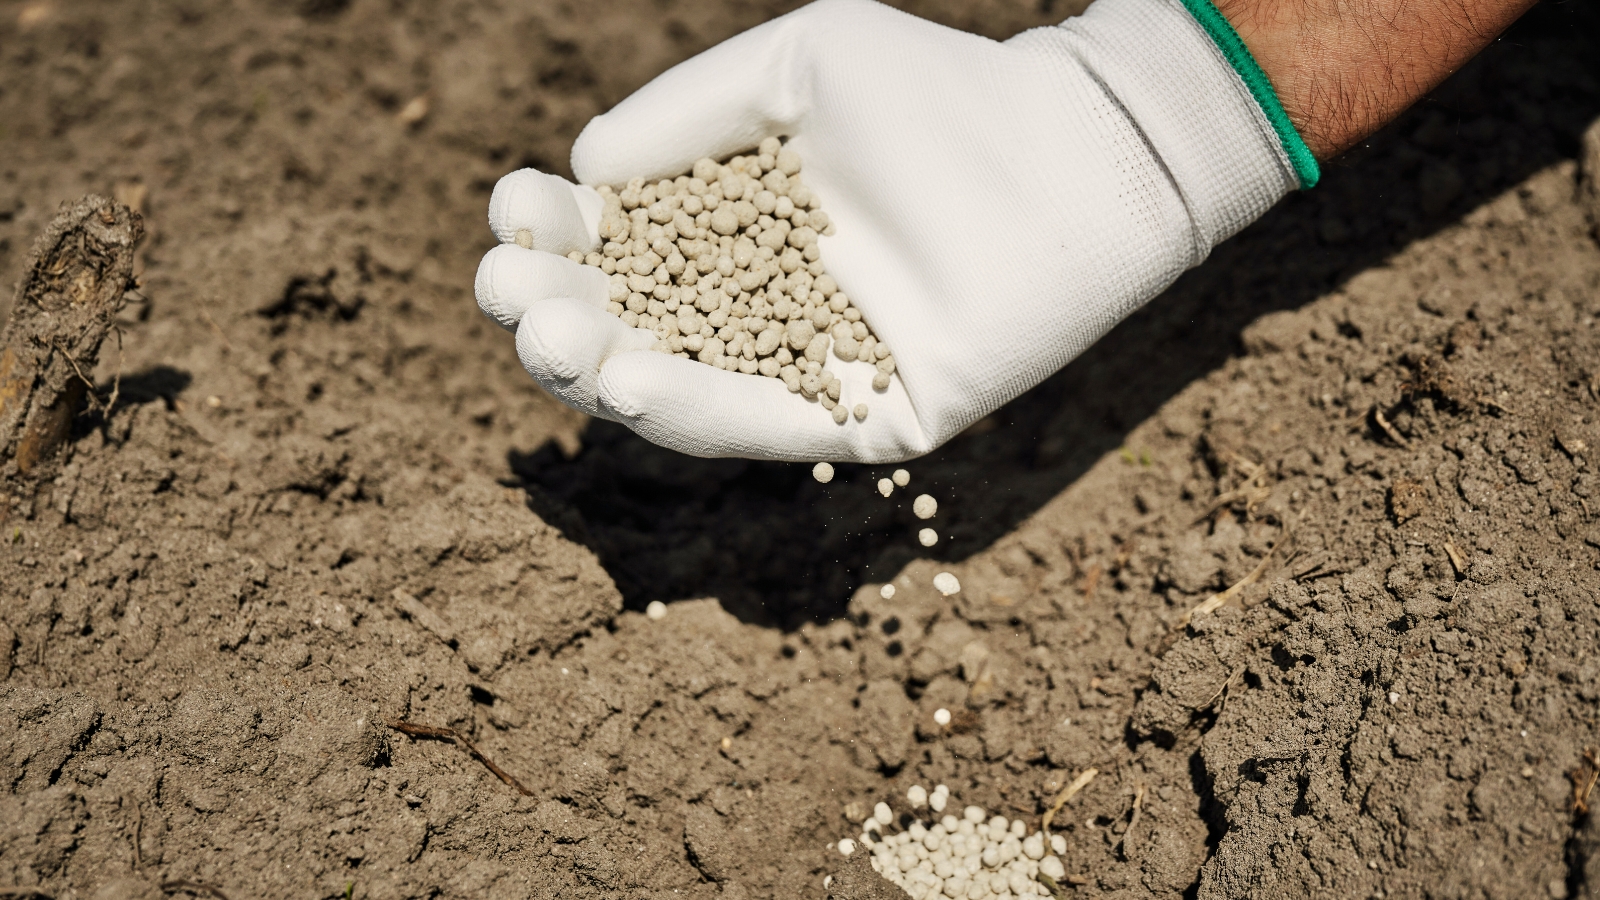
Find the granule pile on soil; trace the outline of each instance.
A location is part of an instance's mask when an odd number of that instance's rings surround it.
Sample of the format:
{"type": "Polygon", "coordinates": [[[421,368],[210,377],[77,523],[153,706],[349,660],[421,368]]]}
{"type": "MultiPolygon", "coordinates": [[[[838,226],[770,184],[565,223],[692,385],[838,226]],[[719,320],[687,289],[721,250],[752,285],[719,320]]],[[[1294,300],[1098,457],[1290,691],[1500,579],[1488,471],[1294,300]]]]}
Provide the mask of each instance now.
{"type": "MultiPolygon", "coordinates": [[[[1062,897],[1589,896],[1600,894],[1600,825],[1594,824],[1600,617],[1600,354],[1599,133],[1582,135],[1600,113],[1600,12],[1579,4],[1541,4],[1503,40],[1305,194],[1291,197],[1062,372],[910,468],[914,489],[878,494],[886,469],[844,465],[823,485],[804,466],[685,458],[562,408],[535,387],[470,296],[488,194],[500,174],[526,164],[559,172],[581,124],[674,62],[788,7],[762,4],[436,4],[264,0],[219,12],[202,3],[30,3],[0,7],[0,282],[14,284],[29,246],[62,201],[103,192],[145,214],[139,288],[102,351],[95,393],[117,405],[87,414],[41,479],[5,482],[0,507],[0,890],[54,897],[303,897],[882,898],[899,890],[835,847],[875,806],[929,784],[1032,828],[1084,770],[1099,772],[1052,817],[1066,844],[1062,897]],[[938,497],[941,544],[917,546],[913,495],[938,497]],[[458,740],[404,734],[397,722],[453,730],[458,740]],[[951,598],[931,586],[941,570],[961,580],[951,598]],[[1237,584],[1214,612],[1194,608],[1237,584]]],[[[913,11],[1001,38],[1075,9],[996,1],[910,4],[913,11]]]]}

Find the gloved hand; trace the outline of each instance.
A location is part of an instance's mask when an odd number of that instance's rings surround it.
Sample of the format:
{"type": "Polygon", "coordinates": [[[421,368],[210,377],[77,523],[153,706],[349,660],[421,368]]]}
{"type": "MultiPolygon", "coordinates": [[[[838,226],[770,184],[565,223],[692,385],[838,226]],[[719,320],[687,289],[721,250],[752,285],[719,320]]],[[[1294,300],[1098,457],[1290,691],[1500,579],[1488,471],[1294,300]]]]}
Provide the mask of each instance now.
{"type": "Polygon", "coordinates": [[[666,72],[584,128],[571,158],[580,186],[527,169],[504,177],[493,193],[489,223],[502,244],[485,256],[475,283],[480,307],[516,335],[520,360],[544,388],[578,410],[624,423],[654,442],[697,456],[890,462],[921,455],[1050,375],[1290,190],[1315,180],[1317,171],[1263,78],[1249,84],[1253,63],[1207,0],[1100,0],[1080,17],[999,43],[943,27],[865,0],[822,0],[726,41],[666,72]],[[681,175],[700,157],[725,158],[771,135],[786,135],[838,232],[821,240],[822,261],[896,358],[899,373],[884,393],[871,389],[872,366],[829,360],[843,381],[842,404],[868,403],[869,418],[842,425],[777,379],[745,375],[646,350],[656,338],[605,313],[607,276],[561,257],[597,248],[601,199],[588,185],[681,175]]]}

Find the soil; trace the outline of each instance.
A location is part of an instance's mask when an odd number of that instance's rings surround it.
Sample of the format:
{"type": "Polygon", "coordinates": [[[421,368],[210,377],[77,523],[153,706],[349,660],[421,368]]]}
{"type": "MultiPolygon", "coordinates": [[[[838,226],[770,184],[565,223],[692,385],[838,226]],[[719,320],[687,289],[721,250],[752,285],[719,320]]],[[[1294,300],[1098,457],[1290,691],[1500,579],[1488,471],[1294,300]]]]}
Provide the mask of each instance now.
{"type": "MultiPolygon", "coordinates": [[[[30,245],[63,200],[112,193],[145,214],[140,293],[101,354],[96,393],[116,406],[86,415],[44,479],[5,484],[0,523],[0,893],[54,897],[882,897],[895,892],[829,845],[856,830],[846,817],[922,783],[1035,826],[1061,787],[1092,765],[1100,774],[1057,815],[1072,897],[1580,897],[1600,895],[1600,826],[1586,812],[1600,738],[1600,481],[1597,477],[1600,132],[1581,138],[1600,111],[1600,11],[1546,2],[1425,102],[1234,240],[1059,374],[910,468],[912,488],[884,501],[871,468],[843,465],[825,487],[801,466],[684,458],[558,406],[521,372],[510,339],[477,312],[469,293],[494,179],[521,164],[561,171],[582,123],[672,63],[788,7],[770,3],[256,0],[225,6],[191,2],[0,4],[0,283],[15,283],[30,245]],[[908,500],[924,490],[940,499],[941,546],[918,547],[908,500]],[[401,734],[399,720],[456,731],[465,743],[401,734]],[[944,599],[930,585],[939,570],[958,574],[964,590],[944,599]],[[1236,584],[1214,613],[1193,608],[1236,584]],[[498,779],[466,743],[525,788],[498,779]]],[[[998,38],[1076,12],[1060,2],[926,0],[911,11],[998,38]]]]}

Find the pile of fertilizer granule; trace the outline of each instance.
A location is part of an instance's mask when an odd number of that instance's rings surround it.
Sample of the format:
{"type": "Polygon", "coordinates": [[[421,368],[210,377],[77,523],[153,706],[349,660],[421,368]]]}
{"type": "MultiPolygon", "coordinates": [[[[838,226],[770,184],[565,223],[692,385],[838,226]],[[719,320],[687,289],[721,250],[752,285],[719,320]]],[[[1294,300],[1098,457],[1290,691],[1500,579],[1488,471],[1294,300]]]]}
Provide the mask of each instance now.
{"type": "MultiPolygon", "coordinates": [[[[844,362],[860,361],[875,365],[874,389],[886,390],[896,361],[823,266],[817,238],[835,231],[816,194],[801,181],[799,156],[774,138],[767,138],[753,155],[735,156],[723,164],[705,157],[694,164],[692,173],[649,184],[637,178],[619,192],[607,185],[599,188],[604,204],[599,231],[604,246],[597,252],[568,254],[573,261],[597,267],[611,277],[608,310],[631,326],[649,330],[658,338],[652,349],[737,372],[781,379],[789,390],[819,401],[841,425],[851,413],[840,404],[841,380],[826,368],[830,355],[844,362]]],[[[867,404],[858,402],[853,411],[858,420],[866,419],[867,404]]]]}
{"type": "MultiPolygon", "coordinates": [[[[984,809],[968,805],[960,816],[946,814],[930,825],[913,817],[902,831],[885,833],[897,820],[888,803],[879,803],[863,823],[859,838],[841,840],[836,848],[847,856],[855,852],[858,844],[871,851],[873,869],[917,900],[944,898],[974,900],[1051,896],[1066,872],[1059,856],[1066,851],[1065,839],[1059,835],[1048,837],[1042,832],[1029,833],[1023,820],[1008,820],[1003,816],[986,817],[984,809]]],[[[930,807],[934,816],[943,812],[949,803],[949,789],[940,784],[931,794],[919,786],[912,787],[906,796],[914,810],[930,807]]]]}

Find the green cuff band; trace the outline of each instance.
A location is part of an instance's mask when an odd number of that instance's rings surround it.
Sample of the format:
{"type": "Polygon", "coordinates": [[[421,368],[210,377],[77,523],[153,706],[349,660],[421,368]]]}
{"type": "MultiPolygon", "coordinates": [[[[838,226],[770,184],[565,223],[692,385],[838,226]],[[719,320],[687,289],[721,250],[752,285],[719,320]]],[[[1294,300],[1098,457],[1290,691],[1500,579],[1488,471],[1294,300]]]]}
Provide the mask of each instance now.
{"type": "Polygon", "coordinates": [[[1248,88],[1276,133],[1303,191],[1314,187],[1320,179],[1320,168],[1315,158],[1289,119],[1270,81],[1235,30],[1210,0],[1182,0],[1184,6],[1205,30],[1248,88]]]}

